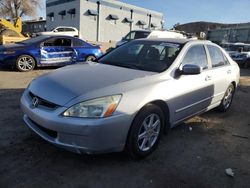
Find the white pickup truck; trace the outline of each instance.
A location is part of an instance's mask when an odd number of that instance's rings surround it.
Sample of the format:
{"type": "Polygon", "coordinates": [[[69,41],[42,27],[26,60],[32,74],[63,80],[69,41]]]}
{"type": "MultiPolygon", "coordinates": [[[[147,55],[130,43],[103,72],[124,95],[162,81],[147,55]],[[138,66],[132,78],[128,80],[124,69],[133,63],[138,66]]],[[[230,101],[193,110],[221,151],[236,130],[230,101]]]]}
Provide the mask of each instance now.
{"type": "Polygon", "coordinates": [[[79,35],[79,31],[75,28],[74,27],[60,26],[61,27],[57,27],[50,31],[42,32],[36,34],[36,36],[47,35],[63,35],[67,36],[78,37],[79,35]]]}

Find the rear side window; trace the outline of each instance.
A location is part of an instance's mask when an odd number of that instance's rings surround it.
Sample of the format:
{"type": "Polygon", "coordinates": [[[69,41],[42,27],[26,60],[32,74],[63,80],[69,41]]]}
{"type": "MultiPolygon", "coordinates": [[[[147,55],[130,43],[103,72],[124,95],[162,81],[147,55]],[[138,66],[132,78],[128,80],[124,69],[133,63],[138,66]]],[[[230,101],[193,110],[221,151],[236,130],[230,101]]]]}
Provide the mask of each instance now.
{"type": "Polygon", "coordinates": [[[214,46],[207,46],[211,59],[212,63],[212,67],[218,67],[223,66],[229,63],[228,62],[228,61],[222,52],[218,47],[214,46]]]}
{"type": "Polygon", "coordinates": [[[136,32],[135,35],[134,39],[146,38],[150,33],[148,32],[136,32]]]}
{"type": "Polygon", "coordinates": [[[73,40],[73,45],[74,47],[87,46],[83,41],[76,39],[73,40]]]}
{"type": "Polygon", "coordinates": [[[182,65],[191,64],[199,65],[200,66],[204,69],[206,69],[208,68],[208,64],[207,57],[205,49],[203,45],[196,45],[192,47],[191,47],[186,54],[182,62],[182,65]]]}
{"type": "Polygon", "coordinates": [[[68,32],[73,32],[76,31],[72,28],[65,28],[65,31],[68,32]]]}

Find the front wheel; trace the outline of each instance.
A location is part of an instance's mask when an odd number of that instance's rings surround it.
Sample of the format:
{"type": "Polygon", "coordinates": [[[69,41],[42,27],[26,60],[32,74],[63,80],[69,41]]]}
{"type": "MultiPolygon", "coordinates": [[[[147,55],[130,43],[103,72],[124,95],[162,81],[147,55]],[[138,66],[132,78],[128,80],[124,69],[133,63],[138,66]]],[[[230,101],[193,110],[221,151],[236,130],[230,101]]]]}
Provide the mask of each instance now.
{"type": "Polygon", "coordinates": [[[233,84],[231,83],[227,89],[223,98],[219,107],[218,108],[219,111],[224,112],[228,111],[232,103],[235,90],[235,88],[233,84]]]}
{"type": "Polygon", "coordinates": [[[127,154],[133,158],[143,158],[147,156],[153,152],[156,148],[160,139],[164,125],[164,116],[162,111],[158,106],[151,104],[143,108],[136,117],[133,123],[130,131],[128,137],[126,145],[126,150],[127,154]]]}
{"type": "Polygon", "coordinates": [[[35,67],[36,63],[33,57],[32,57],[28,55],[21,55],[16,61],[16,66],[17,70],[18,70],[22,72],[27,72],[33,70],[35,67]]]}

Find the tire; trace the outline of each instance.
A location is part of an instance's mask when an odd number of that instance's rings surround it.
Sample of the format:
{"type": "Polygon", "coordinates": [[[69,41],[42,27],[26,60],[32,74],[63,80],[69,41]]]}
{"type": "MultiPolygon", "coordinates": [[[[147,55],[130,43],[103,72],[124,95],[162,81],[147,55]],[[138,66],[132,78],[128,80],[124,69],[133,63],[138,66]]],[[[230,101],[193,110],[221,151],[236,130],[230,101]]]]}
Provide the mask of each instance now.
{"type": "Polygon", "coordinates": [[[16,32],[12,30],[8,29],[5,29],[1,31],[0,35],[3,36],[15,37],[19,37],[19,34],[16,32]]]}
{"type": "Polygon", "coordinates": [[[231,83],[227,89],[223,98],[220,105],[218,106],[217,110],[221,112],[225,112],[229,110],[232,103],[235,91],[235,88],[233,84],[231,83]]]}
{"type": "Polygon", "coordinates": [[[34,69],[36,65],[36,62],[34,58],[28,55],[22,55],[18,57],[16,61],[16,66],[17,70],[19,70],[21,72],[26,72],[30,71],[34,69]]]}
{"type": "Polygon", "coordinates": [[[130,129],[125,149],[126,152],[131,158],[136,159],[144,158],[151,154],[157,147],[159,141],[163,131],[165,123],[164,122],[164,116],[162,110],[158,106],[151,104],[149,104],[141,110],[135,118],[130,129]],[[157,125],[154,124],[158,121],[157,125]]]}
{"type": "Polygon", "coordinates": [[[91,55],[90,55],[86,57],[86,61],[89,62],[96,62],[97,58],[95,56],[91,55]]]}

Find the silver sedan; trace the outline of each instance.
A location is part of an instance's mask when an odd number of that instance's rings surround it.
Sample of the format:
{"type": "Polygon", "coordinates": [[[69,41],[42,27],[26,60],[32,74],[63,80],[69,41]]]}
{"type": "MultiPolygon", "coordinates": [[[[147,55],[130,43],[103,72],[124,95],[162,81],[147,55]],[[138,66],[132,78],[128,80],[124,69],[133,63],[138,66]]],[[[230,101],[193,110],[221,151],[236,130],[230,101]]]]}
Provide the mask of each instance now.
{"type": "Polygon", "coordinates": [[[62,68],[33,80],[25,91],[21,99],[21,106],[24,113],[24,120],[28,127],[48,142],[60,147],[74,152],[86,154],[126,151],[130,156],[138,158],[146,157],[155,150],[162,134],[185,120],[214,108],[224,112],[230,108],[236,88],[239,82],[239,67],[222,48],[208,41],[176,39],[143,39],[133,41],[118,48],[99,59],[98,63],[85,63],[62,68]]]}

